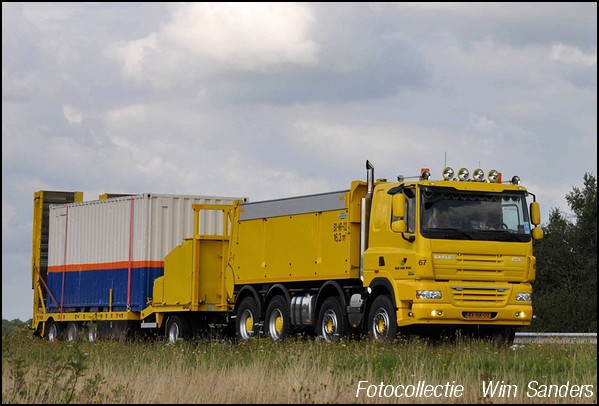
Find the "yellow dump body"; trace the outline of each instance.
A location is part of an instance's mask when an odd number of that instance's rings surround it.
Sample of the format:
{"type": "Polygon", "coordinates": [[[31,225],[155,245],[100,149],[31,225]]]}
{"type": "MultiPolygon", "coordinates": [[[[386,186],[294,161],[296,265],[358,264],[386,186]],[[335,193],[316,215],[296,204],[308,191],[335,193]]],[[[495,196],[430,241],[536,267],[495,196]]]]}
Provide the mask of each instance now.
{"type": "Polygon", "coordinates": [[[231,263],[236,285],[285,282],[354,279],[359,278],[360,254],[360,214],[361,200],[367,191],[365,183],[355,181],[350,190],[294,198],[242,204],[240,208],[238,227],[231,249],[231,263]]]}

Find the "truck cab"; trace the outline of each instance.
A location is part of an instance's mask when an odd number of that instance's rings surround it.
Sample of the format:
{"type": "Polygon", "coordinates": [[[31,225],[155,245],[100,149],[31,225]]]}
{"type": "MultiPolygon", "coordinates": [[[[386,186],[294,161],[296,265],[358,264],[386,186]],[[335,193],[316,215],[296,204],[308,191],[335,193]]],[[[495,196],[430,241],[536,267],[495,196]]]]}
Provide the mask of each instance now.
{"type": "Polygon", "coordinates": [[[458,178],[454,178],[452,168],[446,168],[443,180],[433,181],[426,169],[416,181],[387,182],[379,179],[373,188],[367,246],[363,255],[363,281],[372,291],[389,292],[386,301],[371,302],[376,309],[370,309],[367,321],[371,335],[394,333],[397,327],[415,328],[437,326],[439,331],[449,326],[501,335],[513,336],[513,327],[528,325],[532,321],[531,282],[535,280],[536,261],[532,251],[532,240],[542,238],[538,202],[527,203],[530,193],[520,185],[518,176],[504,184],[496,171],[491,171],[486,180],[477,169],[472,180],[463,168],[458,178]]]}

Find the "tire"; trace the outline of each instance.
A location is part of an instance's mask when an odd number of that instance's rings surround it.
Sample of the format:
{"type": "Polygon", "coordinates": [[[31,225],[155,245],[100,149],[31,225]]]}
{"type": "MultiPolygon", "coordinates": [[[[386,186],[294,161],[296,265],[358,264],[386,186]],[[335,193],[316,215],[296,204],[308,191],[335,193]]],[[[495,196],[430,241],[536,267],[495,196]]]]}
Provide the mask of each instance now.
{"type": "Polygon", "coordinates": [[[92,323],[88,325],[87,330],[87,338],[88,342],[92,343],[97,341],[99,338],[99,331],[97,323],[92,323]]]}
{"type": "Polygon", "coordinates": [[[397,334],[397,320],[396,311],[389,296],[385,295],[380,295],[375,298],[370,309],[368,319],[368,329],[371,339],[378,340],[394,340],[397,334]]]}
{"type": "Polygon", "coordinates": [[[79,341],[80,337],[80,331],[81,329],[79,323],[75,322],[70,322],[67,324],[66,331],[66,340],[70,342],[79,341]]]}
{"type": "Polygon", "coordinates": [[[244,297],[238,307],[236,315],[235,330],[237,339],[241,341],[249,340],[254,338],[258,335],[259,329],[259,320],[260,316],[257,304],[253,297],[244,297]]]}
{"type": "Polygon", "coordinates": [[[492,340],[496,345],[500,347],[513,345],[515,338],[515,329],[512,327],[504,327],[502,328],[498,328],[492,331],[491,336],[492,340]]]}
{"type": "Polygon", "coordinates": [[[63,330],[62,326],[58,323],[52,320],[50,320],[46,322],[46,336],[47,340],[51,342],[58,341],[62,340],[63,336],[63,330]]]}
{"type": "Polygon", "coordinates": [[[189,339],[191,331],[191,327],[187,319],[183,316],[171,316],[168,321],[167,326],[167,339],[170,344],[176,344],[180,340],[185,340],[189,339]]]}
{"type": "Polygon", "coordinates": [[[323,303],[320,309],[317,325],[317,334],[328,342],[336,341],[345,336],[348,331],[348,320],[343,312],[341,304],[338,298],[334,297],[328,297],[323,303]]]}
{"type": "Polygon", "coordinates": [[[266,313],[264,329],[266,335],[274,341],[280,341],[286,338],[290,332],[290,324],[289,307],[286,300],[283,296],[276,296],[269,302],[266,313]]]}

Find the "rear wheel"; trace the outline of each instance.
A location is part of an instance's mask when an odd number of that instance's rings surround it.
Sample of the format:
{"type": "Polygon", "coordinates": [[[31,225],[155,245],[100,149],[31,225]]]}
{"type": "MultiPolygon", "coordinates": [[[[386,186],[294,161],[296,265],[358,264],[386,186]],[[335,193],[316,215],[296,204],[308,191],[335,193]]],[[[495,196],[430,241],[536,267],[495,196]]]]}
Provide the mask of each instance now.
{"type": "Polygon", "coordinates": [[[66,331],[66,340],[70,342],[77,341],[79,340],[80,336],[80,328],[79,323],[75,322],[70,322],[67,324],[66,331]]]}
{"type": "Polygon", "coordinates": [[[99,337],[98,325],[96,323],[92,323],[88,325],[87,330],[87,335],[88,341],[93,343],[97,341],[99,337]]]}
{"type": "Polygon", "coordinates": [[[46,327],[47,331],[46,334],[47,340],[51,342],[58,341],[62,339],[62,336],[63,330],[61,325],[52,320],[50,320],[46,322],[46,327]]]}
{"type": "Polygon", "coordinates": [[[184,339],[188,339],[190,335],[191,329],[190,325],[186,318],[182,316],[173,316],[169,318],[167,326],[167,339],[170,344],[176,344],[180,340],[184,339]]]}
{"type": "Polygon", "coordinates": [[[397,322],[395,309],[390,298],[386,295],[381,295],[375,298],[370,309],[368,320],[368,327],[371,338],[377,340],[392,340],[396,337],[397,331],[397,322]]]}
{"type": "Polygon", "coordinates": [[[290,331],[289,309],[287,302],[283,296],[275,296],[270,302],[267,308],[265,323],[265,333],[275,341],[279,341],[282,340],[288,336],[290,331]]]}
{"type": "Polygon", "coordinates": [[[246,297],[241,301],[236,314],[236,335],[238,340],[248,340],[253,338],[258,335],[259,327],[258,325],[259,321],[258,306],[253,297],[246,297]]]}
{"type": "Polygon", "coordinates": [[[329,297],[324,301],[319,313],[319,316],[317,325],[318,335],[322,337],[324,340],[329,342],[338,340],[346,335],[348,330],[348,323],[342,309],[341,303],[340,303],[338,298],[334,297],[329,297]]]}

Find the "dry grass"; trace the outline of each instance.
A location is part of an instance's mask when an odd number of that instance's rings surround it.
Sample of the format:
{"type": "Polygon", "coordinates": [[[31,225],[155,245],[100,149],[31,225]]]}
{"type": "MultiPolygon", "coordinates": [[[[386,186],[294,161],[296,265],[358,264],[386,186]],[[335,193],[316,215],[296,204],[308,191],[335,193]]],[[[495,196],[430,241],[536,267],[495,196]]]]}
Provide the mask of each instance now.
{"type": "Polygon", "coordinates": [[[31,337],[29,332],[3,337],[2,380],[2,403],[181,403],[525,403],[597,403],[597,351],[595,345],[534,345],[499,348],[490,343],[477,341],[433,345],[422,341],[400,342],[389,344],[364,341],[352,341],[330,344],[308,339],[289,340],[283,343],[273,343],[264,339],[238,344],[215,341],[183,342],[174,346],[158,342],[129,342],[109,341],[94,343],[51,343],[31,337]],[[367,396],[365,389],[356,397],[359,381],[389,385],[388,392],[398,385],[417,385],[421,381],[434,385],[463,385],[462,395],[418,397],[367,396]],[[564,385],[592,385],[592,392],[584,391],[581,397],[552,393],[550,397],[526,396],[532,393],[526,386],[532,381],[556,386],[555,390],[564,385]],[[518,392],[505,397],[495,396],[483,397],[482,383],[492,381],[517,386],[518,392]]]}

